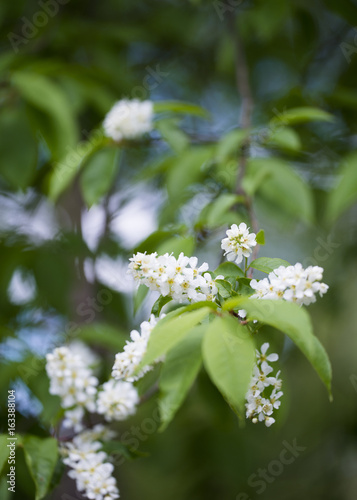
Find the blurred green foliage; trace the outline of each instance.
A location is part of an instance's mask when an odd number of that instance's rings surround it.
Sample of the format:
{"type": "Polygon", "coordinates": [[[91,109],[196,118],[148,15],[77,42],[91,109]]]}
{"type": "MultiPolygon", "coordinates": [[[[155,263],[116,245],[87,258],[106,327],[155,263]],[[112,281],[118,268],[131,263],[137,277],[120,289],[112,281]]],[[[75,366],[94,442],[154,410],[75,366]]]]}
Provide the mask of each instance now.
{"type": "MultiPolygon", "coordinates": [[[[157,402],[148,402],[130,422],[118,425],[119,437],[129,430],[132,445],[150,453],[150,457],[119,464],[117,475],[122,498],[189,499],[294,499],[354,500],[357,486],[357,363],[356,318],[357,248],[356,203],[357,195],[356,119],[357,101],[357,7],[352,0],[290,1],[239,0],[122,2],[112,0],[18,1],[0,5],[1,42],[0,71],[0,326],[2,365],[0,374],[2,431],[6,433],[7,389],[16,387],[18,396],[16,432],[26,436],[17,447],[16,494],[7,491],[5,475],[0,482],[1,499],[39,499],[46,489],[36,468],[55,470],[51,487],[62,475],[53,462],[37,463],[36,455],[56,458],[51,436],[53,423],[61,414],[58,398],[49,395],[43,356],[48,349],[72,339],[82,339],[103,357],[102,380],[109,375],[115,354],[123,345],[130,329],[137,326],[149,309],[150,297],[133,295],[124,279],[127,260],[134,250],[197,254],[218,266],[217,244],[227,224],[249,220],[248,212],[235,192],[237,157],[248,135],[253,144],[242,186],[253,199],[259,225],[265,229],[268,256],[323,266],[330,291],[324,300],[311,307],[315,331],[329,353],[333,368],[333,404],[329,403],[323,387],[301,354],[288,343],[283,352],[282,337],[268,326],[263,334],[281,354],[285,393],[280,419],[272,429],[249,425],[242,429],[202,369],[182,409],[163,434],[144,430],[148,418],[156,429],[161,425],[154,416],[157,402]],[[102,135],[101,122],[115,101],[123,97],[155,100],[156,126],[151,138],[117,147],[102,135]],[[227,23],[233,14],[244,44],[254,100],[253,125],[249,131],[237,129],[241,100],[236,90],[234,50],[227,23]],[[306,449],[278,475],[271,475],[260,495],[249,478],[278,459],[285,443],[295,441],[306,449]],[[150,194],[155,193],[155,226],[142,234],[130,217],[130,204],[150,194]],[[100,208],[102,216],[85,227],[84,215],[94,217],[100,208]],[[129,226],[136,242],[124,239],[129,226]],[[96,244],[92,244],[87,232],[96,234],[96,244]],[[104,279],[102,269],[111,265],[104,279]]],[[[65,475],[59,486],[48,499],[76,498],[73,484],[65,475]]],[[[181,350],[195,348],[181,344],[169,354],[179,362],[181,350]]],[[[170,394],[170,372],[161,390],[170,394]]],[[[178,391],[190,383],[189,372],[178,391]]]]}

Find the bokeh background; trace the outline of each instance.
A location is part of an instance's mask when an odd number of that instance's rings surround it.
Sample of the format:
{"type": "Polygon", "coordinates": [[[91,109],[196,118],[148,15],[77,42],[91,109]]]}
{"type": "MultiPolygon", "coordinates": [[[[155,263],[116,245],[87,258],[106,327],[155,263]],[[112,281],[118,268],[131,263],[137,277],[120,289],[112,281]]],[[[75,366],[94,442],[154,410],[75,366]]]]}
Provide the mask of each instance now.
{"type": "MultiPolygon", "coordinates": [[[[256,143],[251,149],[251,156],[287,162],[302,182],[297,189],[290,175],[256,191],[254,204],[260,228],[265,230],[267,243],[259,254],[323,266],[330,289],[324,299],[309,307],[316,332],[332,360],[334,401],[330,403],[323,385],[300,352],[274,331],[264,332],[280,353],[285,395],[277,424],[270,428],[248,424],[242,427],[203,371],[173,423],[162,433],[152,432],[158,428],[155,399],[142,406],[134,418],[117,426],[120,434],[139,426],[140,449],[150,456],[118,464],[117,475],[122,499],[225,500],[263,499],[355,500],[357,487],[357,261],[357,209],[352,203],[357,196],[357,176],[350,167],[348,187],[331,218],[331,198],[343,174],[344,159],[357,145],[357,4],[349,0],[292,1],[236,0],[160,0],[125,2],[111,0],[17,1],[0,4],[1,41],[0,74],[0,299],[1,411],[5,426],[7,389],[17,388],[17,432],[47,435],[57,402],[50,398],[42,358],[51,348],[71,339],[82,339],[103,358],[102,377],[108,376],[114,357],[131,330],[147,317],[155,297],[150,295],[134,314],[134,285],[126,274],[127,260],[135,250],[180,249],[216,266],[221,261],[220,242],[227,224],[248,217],[243,209],[213,205],[218,196],[229,193],[236,174],[230,158],[213,151],[223,136],[237,128],[241,103],[235,80],[234,44],[228,25],[231,20],[244,44],[254,102],[253,125],[257,137],[269,135],[269,121],[291,107],[318,107],[334,115],[334,121],[314,121],[294,125],[292,133],[275,144],[256,143]],[[188,114],[167,117],[148,140],[124,148],[113,172],[92,169],[87,175],[74,171],[62,195],[52,200],[53,174],[67,155],[80,155],[80,146],[100,124],[115,101],[122,98],[190,101],[208,110],[208,119],[188,114]],[[303,449],[292,463],[282,467],[271,465],[294,440],[303,449]],[[259,493],[248,478],[269,467],[277,472],[259,493]],[[213,166],[206,161],[216,154],[213,166]]],[[[7,492],[5,480],[0,483],[1,499],[33,500],[35,487],[18,450],[16,495],[7,492]]],[[[81,498],[66,477],[48,499],[81,498]]]]}

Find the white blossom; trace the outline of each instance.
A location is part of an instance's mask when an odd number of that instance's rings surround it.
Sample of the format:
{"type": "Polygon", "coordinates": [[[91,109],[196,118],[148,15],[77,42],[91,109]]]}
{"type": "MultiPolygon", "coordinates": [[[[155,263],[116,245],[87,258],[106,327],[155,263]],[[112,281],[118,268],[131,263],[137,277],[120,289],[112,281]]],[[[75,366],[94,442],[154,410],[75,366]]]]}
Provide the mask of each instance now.
{"type": "Polygon", "coordinates": [[[326,293],[329,286],[321,282],[323,274],[323,268],[316,266],[309,266],[305,270],[299,262],[293,266],[284,267],[280,266],[268,275],[268,277],[258,281],[254,279],[250,281],[250,286],[256,291],[250,298],[268,299],[275,300],[282,299],[290,302],[294,302],[300,305],[308,305],[315,302],[317,292],[321,296],[326,293]]]}
{"type": "Polygon", "coordinates": [[[82,420],[84,415],[84,411],[83,407],[79,406],[71,410],[67,410],[64,415],[65,417],[63,421],[63,426],[66,428],[71,428],[77,433],[84,429],[84,427],[82,423],[82,420]]]}
{"type": "Polygon", "coordinates": [[[50,393],[61,397],[61,404],[63,408],[69,408],[77,406],[81,406],[90,411],[95,411],[95,398],[97,391],[98,379],[94,377],[91,370],[81,356],[72,352],[68,347],[63,346],[55,349],[52,353],[47,354],[46,359],[46,368],[50,381],[50,393]]]}
{"type": "Polygon", "coordinates": [[[85,495],[88,499],[99,500],[113,500],[119,498],[119,492],[115,478],[111,476],[114,469],[112,464],[108,462],[108,456],[104,451],[100,451],[102,447],[102,443],[98,439],[107,440],[112,439],[117,434],[112,431],[107,430],[101,425],[97,425],[91,430],[87,430],[75,437],[71,442],[67,443],[61,448],[61,452],[64,457],[63,461],[70,469],[68,476],[75,480],[77,489],[85,495]]]}
{"type": "Polygon", "coordinates": [[[228,261],[235,261],[238,265],[243,261],[243,257],[248,258],[252,252],[252,247],[257,245],[255,233],[250,233],[249,229],[245,223],[241,223],[238,227],[235,223],[228,229],[226,233],[227,237],[221,240],[221,248],[225,251],[225,255],[228,261]]]}
{"type": "MultiPolygon", "coordinates": [[[[133,330],[130,334],[131,341],[127,341],[125,346],[123,352],[116,354],[115,361],[112,371],[112,377],[118,380],[123,379],[129,382],[135,381],[141,378],[146,373],[152,369],[152,366],[145,366],[139,373],[134,376],[133,374],[143,358],[147,348],[147,344],[151,333],[158,320],[154,315],[151,315],[150,319],[141,323],[140,328],[140,332],[133,330]]],[[[162,314],[160,318],[162,318],[166,315],[162,314]]]]}
{"type": "Polygon", "coordinates": [[[152,130],[153,126],[153,103],[147,100],[145,101],[123,99],[117,102],[108,113],[105,118],[103,124],[105,135],[116,141],[119,141],[123,139],[135,139],[152,130]]]}
{"type": "MultiPolygon", "coordinates": [[[[177,259],[174,256],[167,253],[163,255],[140,253],[136,253],[130,260],[128,273],[132,275],[136,281],[147,286],[154,291],[158,291],[161,295],[172,297],[174,301],[181,302],[185,301],[194,302],[207,300],[214,301],[218,291],[214,280],[208,272],[208,264],[204,262],[201,266],[197,267],[197,257],[188,257],[181,253],[177,259]]],[[[224,276],[218,276],[214,279],[222,279],[224,276]]]]}
{"type": "Polygon", "coordinates": [[[284,392],[280,391],[282,382],[279,377],[280,371],[278,371],[275,377],[271,376],[273,369],[268,362],[274,362],[278,360],[278,356],[276,353],[266,354],[270,343],[264,343],[260,351],[256,350],[256,355],[257,361],[253,371],[253,375],[250,383],[250,387],[246,395],[246,417],[251,419],[253,423],[264,422],[267,427],[271,426],[276,420],[272,417],[273,411],[280,407],[280,399],[284,392]]]}
{"type": "Polygon", "coordinates": [[[102,390],[98,392],[97,405],[97,412],[104,415],[104,416],[107,421],[118,420],[123,420],[136,413],[136,406],[139,402],[139,398],[137,390],[130,382],[116,381],[112,379],[102,385],[102,390]]]}

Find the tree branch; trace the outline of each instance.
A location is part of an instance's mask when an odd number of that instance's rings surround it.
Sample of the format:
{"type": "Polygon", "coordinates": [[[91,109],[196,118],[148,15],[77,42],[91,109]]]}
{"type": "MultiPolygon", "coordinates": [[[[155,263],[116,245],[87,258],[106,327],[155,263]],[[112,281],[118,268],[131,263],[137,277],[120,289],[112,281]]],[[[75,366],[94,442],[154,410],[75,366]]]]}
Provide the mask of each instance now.
{"type": "MultiPolygon", "coordinates": [[[[240,128],[247,130],[251,127],[254,102],[249,79],[249,71],[246,59],[244,47],[239,32],[236,27],[236,17],[233,12],[227,19],[228,28],[234,46],[235,56],[235,69],[237,90],[241,98],[241,110],[238,123],[240,128]]],[[[242,145],[238,165],[238,170],[235,190],[236,194],[244,196],[246,206],[251,223],[253,232],[257,233],[259,228],[257,219],[253,207],[252,199],[245,191],[242,186],[242,182],[245,175],[250,143],[250,139],[248,136],[242,145]]],[[[252,255],[253,261],[256,257],[258,252],[258,244],[254,248],[252,255]]],[[[248,277],[251,277],[253,271],[251,268],[248,273],[248,277]]]]}

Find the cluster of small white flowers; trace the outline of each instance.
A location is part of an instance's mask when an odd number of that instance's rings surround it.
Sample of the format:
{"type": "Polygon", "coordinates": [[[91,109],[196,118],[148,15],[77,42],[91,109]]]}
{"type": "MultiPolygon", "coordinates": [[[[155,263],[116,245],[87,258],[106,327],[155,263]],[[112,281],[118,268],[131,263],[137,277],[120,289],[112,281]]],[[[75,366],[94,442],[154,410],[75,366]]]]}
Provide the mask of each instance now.
{"type": "Polygon", "coordinates": [[[134,139],[141,136],[146,133],[151,131],[153,127],[153,103],[147,100],[145,101],[123,99],[117,102],[108,113],[105,118],[103,124],[104,130],[106,135],[116,141],[119,141],[123,139],[134,139]]]}
{"type": "Polygon", "coordinates": [[[46,370],[50,380],[50,394],[61,396],[61,404],[63,408],[73,408],[65,413],[65,417],[64,425],[67,427],[74,427],[79,431],[81,428],[81,422],[84,412],[84,408],[92,412],[96,410],[95,399],[97,392],[98,379],[94,377],[91,370],[84,361],[82,357],[78,354],[71,352],[70,348],[64,346],[54,349],[53,352],[46,355],[46,370]]]}
{"type": "Polygon", "coordinates": [[[329,287],[325,283],[321,283],[323,272],[323,268],[316,266],[309,266],[305,270],[299,262],[293,266],[283,267],[282,265],[269,274],[268,278],[265,278],[259,281],[252,279],[250,285],[256,292],[250,298],[271,299],[283,299],[290,302],[294,302],[300,305],[308,305],[315,302],[316,298],[315,294],[319,292],[320,296],[326,293],[329,287]]]}
{"type": "Polygon", "coordinates": [[[104,415],[106,421],[118,420],[124,420],[131,415],[135,414],[136,410],[136,406],[139,402],[139,398],[137,390],[131,382],[116,381],[112,379],[102,385],[102,390],[98,392],[97,405],[97,412],[104,415]]]}
{"type": "Polygon", "coordinates": [[[264,421],[267,427],[271,426],[276,421],[272,416],[274,409],[278,409],[281,403],[280,398],[284,393],[280,390],[282,386],[282,381],[279,377],[280,371],[277,372],[276,376],[270,376],[273,369],[267,362],[273,362],[278,360],[278,355],[274,353],[267,355],[267,351],[269,347],[269,343],[264,343],[261,348],[261,351],[256,351],[257,362],[254,368],[249,390],[246,396],[247,401],[246,406],[246,417],[251,419],[253,423],[264,421]],[[267,390],[272,389],[270,396],[265,397],[267,390]]]}
{"type": "Polygon", "coordinates": [[[100,357],[90,348],[83,342],[79,340],[74,340],[69,343],[68,346],[72,354],[79,355],[81,358],[86,360],[86,365],[89,367],[96,367],[100,362],[100,357]]]}
{"type": "Polygon", "coordinates": [[[225,255],[228,261],[235,261],[238,265],[243,261],[243,257],[248,258],[252,252],[252,247],[257,245],[255,233],[249,233],[249,229],[245,223],[242,223],[238,225],[234,224],[228,229],[226,233],[227,237],[221,240],[221,248],[225,251],[225,255]]]}
{"type": "MultiPolygon", "coordinates": [[[[186,257],[182,252],[177,259],[174,256],[167,253],[159,256],[156,252],[151,254],[141,253],[137,253],[130,260],[128,273],[132,275],[136,280],[164,296],[169,296],[178,302],[188,301],[193,302],[205,300],[214,301],[215,297],[218,292],[215,282],[207,271],[208,269],[208,264],[204,263],[199,267],[197,267],[198,260],[197,257],[186,257]]],[[[223,279],[223,276],[218,276],[214,279],[223,279]]]]}
{"type": "MultiPolygon", "coordinates": [[[[124,379],[129,382],[133,382],[141,378],[146,373],[152,369],[152,366],[145,366],[137,375],[133,376],[133,374],[143,358],[147,348],[147,344],[151,333],[158,320],[154,315],[151,315],[150,319],[141,323],[140,328],[140,333],[136,330],[131,331],[130,335],[131,341],[127,341],[124,347],[124,351],[116,354],[115,361],[112,372],[112,377],[118,380],[124,379]]],[[[166,315],[162,314],[159,318],[163,318],[166,315]]]]}
{"type": "Polygon", "coordinates": [[[116,481],[112,474],[114,467],[108,460],[108,456],[104,451],[100,451],[102,447],[102,443],[98,440],[109,440],[115,437],[116,433],[99,424],[91,430],[87,430],[76,436],[71,442],[64,445],[61,450],[62,454],[66,457],[62,461],[71,469],[68,473],[68,476],[75,480],[77,489],[85,495],[88,499],[95,500],[110,500],[119,498],[119,491],[117,487],[116,481]]]}

